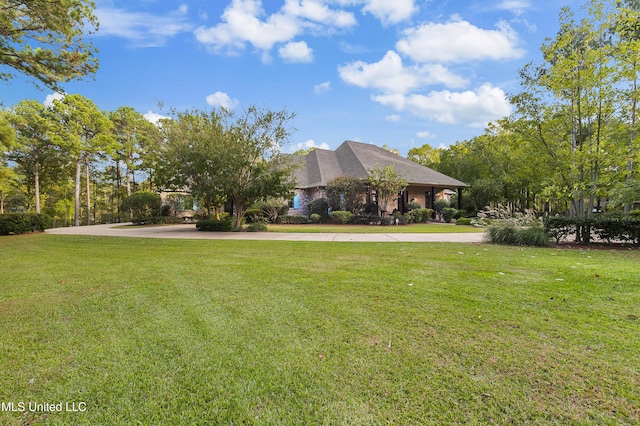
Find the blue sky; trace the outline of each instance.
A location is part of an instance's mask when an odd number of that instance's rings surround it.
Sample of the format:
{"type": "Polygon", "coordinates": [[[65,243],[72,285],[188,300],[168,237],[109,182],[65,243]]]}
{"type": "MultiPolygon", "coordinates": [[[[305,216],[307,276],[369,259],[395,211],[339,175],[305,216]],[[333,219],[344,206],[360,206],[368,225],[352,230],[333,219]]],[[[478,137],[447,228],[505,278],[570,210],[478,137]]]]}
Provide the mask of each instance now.
{"type": "MultiPolygon", "coordinates": [[[[296,130],[286,151],[313,146],[334,149],[347,139],[397,148],[403,156],[409,149],[427,143],[433,146],[446,146],[482,133],[486,123],[512,112],[505,95],[518,92],[518,70],[529,61],[540,62],[539,49],[545,38],[556,35],[559,9],[574,2],[555,0],[188,0],[98,0],[96,11],[101,27],[91,40],[98,49],[99,69],[95,78],[64,84],[66,93],[78,93],[90,99],[106,112],[124,105],[131,106],[151,119],[168,114],[168,110],[225,106],[241,111],[252,105],[297,113],[292,125],[296,130]]],[[[18,78],[6,83],[0,82],[0,100],[6,107],[28,98],[44,102],[55,95],[49,90],[39,90],[27,79],[18,78]]]]}

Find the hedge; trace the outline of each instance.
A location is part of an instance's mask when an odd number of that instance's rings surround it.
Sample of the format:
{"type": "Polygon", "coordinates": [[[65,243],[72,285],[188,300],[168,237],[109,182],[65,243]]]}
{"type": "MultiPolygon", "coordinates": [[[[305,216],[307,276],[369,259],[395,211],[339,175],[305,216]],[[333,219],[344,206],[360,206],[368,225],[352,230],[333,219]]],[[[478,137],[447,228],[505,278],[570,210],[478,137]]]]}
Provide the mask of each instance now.
{"type": "Polygon", "coordinates": [[[576,242],[589,243],[595,238],[608,243],[617,242],[640,244],[640,218],[632,217],[616,217],[598,216],[582,219],[562,217],[557,216],[555,217],[549,217],[544,219],[544,227],[545,231],[555,238],[557,243],[567,240],[570,236],[574,236],[576,242]]]}
{"type": "Polygon", "coordinates": [[[277,220],[277,223],[282,224],[306,224],[310,221],[309,220],[306,216],[302,215],[282,215],[284,216],[279,216],[277,220]]]}
{"type": "Polygon", "coordinates": [[[0,235],[7,235],[22,234],[31,232],[42,231],[51,227],[52,220],[51,217],[45,214],[25,213],[8,213],[0,215],[0,235]]]}
{"type": "Polygon", "coordinates": [[[217,220],[214,219],[210,220],[201,220],[196,222],[196,229],[200,231],[215,232],[229,232],[233,230],[233,221],[229,218],[223,218],[225,219],[217,220]]]}
{"type": "Polygon", "coordinates": [[[354,216],[354,214],[348,211],[333,211],[330,215],[331,221],[332,223],[337,224],[347,224],[354,216]]]}

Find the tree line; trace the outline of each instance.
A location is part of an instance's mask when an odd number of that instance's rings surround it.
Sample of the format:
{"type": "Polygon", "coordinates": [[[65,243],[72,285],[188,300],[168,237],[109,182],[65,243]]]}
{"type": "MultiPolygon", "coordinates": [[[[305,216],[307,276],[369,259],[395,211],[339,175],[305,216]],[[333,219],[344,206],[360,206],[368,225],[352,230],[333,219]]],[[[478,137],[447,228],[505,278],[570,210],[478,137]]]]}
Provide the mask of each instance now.
{"type": "Polygon", "coordinates": [[[241,114],[226,110],[171,112],[171,117],[154,124],[132,108],[124,106],[110,112],[104,112],[88,99],[74,93],[55,100],[50,107],[33,100],[26,100],[0,112],[0,135],[2,142],[3,162],[0,166],[0,211],[31,211],[46,213],[58,219],[60,224],[80,225],[82,217],[85,224],[131,220],[130,213],[121,208],[123,199],[136,191],[155,191],[159,189],[189,192],[197,198],[209,216],[216,214],[225,202],[232,201],[238,225],[248,207],[263,197],[288,195],[293,187],[291,168],[283,159],[280,150],[292,132],[288,122],[295,116],[284,111],[274,111],[251,107],[241,114]]]}
{"type": "Polygon", "coordinates": [[[423,146],[409,151],[409,158],[470,184],[466,199],[468,209],[481,209],[488,205],[506,203],[521,209],[533,208],[541,212],[566,214],[578,218],[591,217],[595,212],[618,209],[626,213],[640,202],[640,141],[638,135],[638,77],[640,69],[640,0],[611,1],[591,0],[576,11],[566,6],[559,14],[560,29],[555,37],[547,39],[543,45],[541,63],[529,63],[520,72],[522,92],[509,96],[515,110],[512,115],[490,124],[483,134],[468,140],[458,142],[446,149],[423,146]]]}

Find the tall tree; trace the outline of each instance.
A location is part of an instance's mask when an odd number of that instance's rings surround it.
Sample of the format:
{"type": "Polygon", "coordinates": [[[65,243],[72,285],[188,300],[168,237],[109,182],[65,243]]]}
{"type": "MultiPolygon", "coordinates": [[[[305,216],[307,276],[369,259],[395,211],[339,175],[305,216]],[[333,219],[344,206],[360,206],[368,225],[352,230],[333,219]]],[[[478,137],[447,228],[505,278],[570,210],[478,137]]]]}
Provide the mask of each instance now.
{"type": "MultiPolygon", "coordinates": [[[[629,137],[624,188],[618,188],[618,191],[629,194],[633,197],[633,188],[639,185],[633,181],[639,179],[634,169],[635,158],[640,150],[640,142],[637,137],[637,126],[638,104],[640,97],[640,89],[638,85],[638,81],[640,74],[640,1],[636,0],[618,1],[616,18],[613,24],[613,32],[619,39],[615,53],[616,63],[620,81],[623,86],[621,92],[621,97],[623,108],[623,115],[627,118],[629,125],[629,137]]],[[[629,198],[624,204],[624,212],[628,213],[634,198],[629,198]]]]}
{"type": "MultiPolygon", "coordinates": [[[[125,167],[125,181],[126,195],[130,196],[132,192],[131,186],[133,174],[139,165],[144,146],[149,145],[151,140],[154,139],[158,129],[151,123],[145,119],[143,115],[136,111],[131,107],[123,106],[114,111],[107,114],[113,126],[112,129],[114,138],[116,143],[114,159],[116,164],[116,174],[120,177],[120,164],[123,163],[125,167]]],[[[129,220],[132,220],[132,212],[129,211],[129,220]]]]}
{"type": "Polygon", "coordinates": [[[288,197],[293,190],[294,182],[292,177],[293,167],[281,154],[281,147],[288,142],[292,131],[287,124],[296,116],[283,110],[279,111],[263,110],[251,105],[240,117],[231,112],[229,125],[225,131],[223,158],[224,170],[223,174],[225,191],[233,202],[234,211],[235,229],[239,228],[247,208],[262,198],[271,197],[288,197]]]}
{"type": "Polygon", "coordinates": [[[52,110],[58,125],[58,132],[65,144],[65,148],[76,167],[74,198],[74,226],[80,226],[80,196],[82,170],[84,166],[85,174],[86,211],[87,225],[91,225],[91,210],[90,167],[96,156],[103,155],[113,150],[113,139],[111,133],[111,123],[92,101],[80,95],[67,95],[61,100],[55,100],[52,110]]]}
{"type": "Polygon", "coordinates": [[[224,121],[228,113],[224,111],[207,111],[192,110],[173,114],[173,119],[165,120],[161,127],[165,142],[162,148],[158,173],[158,182],[166,189],[178,191],[188,191],[203,204],[209,218],[214,214],[219,220],[219,210],[226,200],[226,192],[224,186],[223,166],[224,134],[224,121]]]}
{"type": "Polygon", "coordinates": [[[94,14],[95,4],[90,0],[5,0],[0,7],[0,66],[12,69],[0,73],[0,79],[7,80],[14,77],[15,72],[22,73],[34,78],[46,86],[56,91],[61,91],[59,83],[95,73],[98,65],[93,46],[85,41],[85,35],[93,33],[98,26],[98,21],[94,14]]]}
{"type": "MultiPolygon", "coordinates": [[[[599,190],[601,163],[603,156],[603,146],[607,137],[607,127],[613,115],[613,69],[611,65],[611,44],[606,27],[607,16],[604,9],[605,5],[599,0],[590,0],[587,16],[578,22],[572,10],[567,7],[563,8],[560,17],[560,29],[556,37],[542,46],[544,61],[539,67],[526,66],[521,75],[527,94],[513,98],[521,117],[529,119],[543,115],[548,118],[554,116],[554,123],[564,123],[564,130],[560,129],[559,135],[568,135],[558,144],[546,144],[547,150],[555,160],[566,156],[568,172],[563,174],[566,187],[562,192],[570,192],[571,216],[582,217],[591,215],[599,190]]],[[[557,138],[557,134],[543,137],[546,141],[557,138]]],[[[544,128],[538,125],[538,130],[544,128]]]]}
{"type": "Polygon", "coordinates": [[[10,110],[7,116],[16,132],[16,144],[7,158],[21,166],[26,175],[32,178],[33,192],[35,199],[35,213],[41,213],[41,184],[42,168],[53,164],[59,155],[59,151],[56,147],[54,125],[50,111],[42,104],[34,100],[23,100],[10,110]]]}

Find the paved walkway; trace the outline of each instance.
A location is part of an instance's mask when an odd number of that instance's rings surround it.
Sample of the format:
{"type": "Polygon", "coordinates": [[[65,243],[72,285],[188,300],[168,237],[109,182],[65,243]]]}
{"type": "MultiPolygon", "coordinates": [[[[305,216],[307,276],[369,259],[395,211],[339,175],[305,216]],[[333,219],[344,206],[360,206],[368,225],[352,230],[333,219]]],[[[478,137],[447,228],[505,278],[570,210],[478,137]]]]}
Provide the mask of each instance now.
{"type": "Polygon", "coordinates": [[[269,240],[292,241],[374,242],[453,242],[478,243],[483,241],[483,233],[439,233],[429,234],[421,233],[417,234],[389,233],[356,234],[348,233],[289,233],[267,232],[226,232],[222,233],[197,231],[194,225],[177,225],[123,228],[121,224],[108,224],[76,227],[56,228],[46,230],[46,234],[83,235],[129,237],[150,238],[206,239],[223,240],[269,240]]]}

